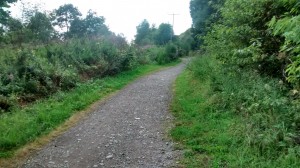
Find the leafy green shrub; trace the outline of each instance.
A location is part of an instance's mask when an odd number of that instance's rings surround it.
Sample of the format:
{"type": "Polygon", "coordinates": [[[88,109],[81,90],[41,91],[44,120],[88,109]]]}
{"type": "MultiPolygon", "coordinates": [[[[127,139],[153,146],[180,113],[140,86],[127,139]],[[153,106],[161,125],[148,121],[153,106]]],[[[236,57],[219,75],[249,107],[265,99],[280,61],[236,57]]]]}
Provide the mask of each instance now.
{"type": "Polygon", "coordinates": [[[158,52],[157,55],[156,59],[155,59],[158,64],[164,64],[170,62],[170,60],[166,53],[164,48],[162,48],[161,51],[158,52]]]}
{"type": "Polygon", "coordinates": [[[143,65],[153,63],[154,59],[153,61],[153,58],[151,58],[149,48],[143,49],[137,48],[139,49],[136,49],[135,53],[136,55],[137,63],[143,65]]]}
{"type": "Polygon", "coordinates": [[[156,47],[151,50],[150,51],[150,57],[154,58],[155,61],[159,64],[165,64],[174,61],[178,58],[178,53],[176,45],[173,44],[173,43],[169,43],[162,47],[156,47]]]}
{"type": "Polygon", "coordinates": [[[121,69],[124,70],[130,70],[136,67],[138,63],[137,61],[136,52],[133,47],[129,47],[127,50],[123,51],[122,50],[121,57],[122,61],[121,62],[121,69]]]}
{"type": "Polygon", "coordinates": [[[299,71],[300,63],[300,41],[299,37],[300,31],[299,25],[300,23],[300,4],[295,1],[286,1],[282,0],[277,3],[280,3],[290,10],[289,12],[284,14],[281,19],[276,19],[275,15],[270,22],[268,23],[270,29],[276,37],[277,34],[285,38],[284,42],[281,46],[281,53],[279,54],[279,58],[285,60],[288,64],[286,69],[287,75],[287,80],[291,83],[298,89],[300,88],[300,69],[299,71]]]}
{"type": "MultiPolygon", "coordinates": [[[[114,44],[112,39],[88,39],[82,38],[80,39],[69,39],[68,41],[55,43],[50,43],[46,45],[36,46],[26,46],[26,48],[21,50],[15,50],[12,48],[8,48],[0,49],[0,86],[1,84],[0,95],[4,97],[4,102],[12,96],[10,95],[16,95],[16,100],[23,102],[30,102],[42,97],[48,96],[53,93],[59,90],[67,90],[76,86],[80,82],[96,77],[102,77],[108,75],[114,75],[123,71],[132,69],[136,67],[138,63],[135,49],[126,45],[114,44]]],[[[3,103],[3,108],[7,109],[5,104],[11,104],[9,103],[3,103]]]]}
{"type": "MultiPolygon", "coordinates": [[[[190,68],[198,80],[204,80],[204,84],[210,83],[209,95],[212,95],[209,99],[212,115],[229,114],[236,118],[236,122],[230,122],[232,128],[227,132],[233,132],[236,140],[230,144],[233,148],[227,150],[235,152],[234,157],[238,158],[233,165],[229,165],[228,167],[273,167],[299,167],[300,150],[299,135],[299,113],[300,109],[299,96],[300,66],[299,55],[299,37],[300,31],[299,26],[299,0],[255,0],[251,1],[245,0],[224,0],[212,15],[221,16],[216,23],[211,19],[207,19],[215,23],[204,29],[209,31],[201,39],[204,43],[202,49],[208,57],[203,57],[194,63],[190,68]],[[293,85],[287,84],[286,80],[293,85]]],[[[199,7],[191,3],[194,14],[193,18],[203,18],[197,12],[199,7]]],[[[225,164],[235,159],[225,157],[225,164]]]]}
{"type": "Polygon", "coordinates": [[[299,145],[300,114],[299,116],[300,106],[297,97],[297,93],[288,93],[288,89],[281,80],[275,79],[268,77],[262,77],[256,72],[229,68],[223,65],[211,57],[204,56],[193,63],[190,68],[199,80],[209,81],[211,88],[211,97],[210,106],[214,108],[213,113],[230,113],[236,115],[243,121],[243,125],[236,125],[232,124],[236,137],[239,137],[239,150],[248,151],[247,157],[262,157],[263,162],[268,161],[274,162],[278,159],[288,159],[300,157],[299,145]]]}
{"type": "Polygon", "coordinates": [[[166,57],[168,57],[169,61],[169,62],[174,61],[177,59],[178,59],[178,53],[177,46],[175,44],[171,43],[170,43],[166,45],[165,48],[166,57]]]}

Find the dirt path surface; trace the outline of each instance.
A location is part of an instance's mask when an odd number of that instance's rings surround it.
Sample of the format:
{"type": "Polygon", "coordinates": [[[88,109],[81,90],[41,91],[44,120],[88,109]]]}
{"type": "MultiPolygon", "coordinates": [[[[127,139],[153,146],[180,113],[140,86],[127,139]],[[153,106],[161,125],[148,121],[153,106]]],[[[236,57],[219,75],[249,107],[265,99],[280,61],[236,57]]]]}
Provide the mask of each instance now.
{"type": "Polygon", "coordinates": [[[100,106],[85,119],[46,146],[34,156],[27,160],[22,167],[27,168],[40,168],[44,167],[55,168],[53,167],[61,168],[65,167],[76,168],[89,168],[103,167],[124,168],[122,167],[135,168],[140,167],[142,168],[171,167],[175,166],[175,160],[178,155],[178,151],[174,151],[172,142],[169,142],[166,137],[166,125],[173,119],[168,110],[171,97],[171,84],[184,67],[184,62],[178,66],[170,68],[142,78],[131,84],[100,106]]]}

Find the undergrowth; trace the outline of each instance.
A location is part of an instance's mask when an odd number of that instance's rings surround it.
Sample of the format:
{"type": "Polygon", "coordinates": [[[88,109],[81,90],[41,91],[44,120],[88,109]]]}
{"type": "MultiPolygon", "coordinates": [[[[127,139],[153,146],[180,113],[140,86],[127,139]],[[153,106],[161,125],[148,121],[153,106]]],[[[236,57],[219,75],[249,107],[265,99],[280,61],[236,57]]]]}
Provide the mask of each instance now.
{"type": "Polygon", "coordinates": [[[300,143],[299,139],[300,107],[297,93],[290,92],[283,84],[280,80],[273,79],[261,76],[257,73],[252,71],[239,71],[239,68],[227,68],[212,57],[202,56],[189,66],[187,70],[176,80],[175,91],[175,98],[172,104],[172,109],[176,118],[175,127],[171,132],[173,139],[179,143],[184,152],[184,158],[181,162],[187,167],[283,167],[300,167],[300,143]]]}

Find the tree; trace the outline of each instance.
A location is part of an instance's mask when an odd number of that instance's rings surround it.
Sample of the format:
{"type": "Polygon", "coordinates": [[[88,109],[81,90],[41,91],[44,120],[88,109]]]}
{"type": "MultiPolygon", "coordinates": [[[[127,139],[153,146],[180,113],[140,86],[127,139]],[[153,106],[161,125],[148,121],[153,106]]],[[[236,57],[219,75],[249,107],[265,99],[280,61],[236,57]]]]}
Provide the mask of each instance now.
{"type": "Polygon", "coordinates": [[[51,36],[51,35],[54,31],[53,27],[52,26],[51,22],[49,18],[46,14],[40,12],[36,12],[30,19],[27,27],[32,33],[34,37],[33,38],[43,42],[46,42],[50,40],[51,36]]]}
{"type": "Polygon", "coordinates": [[[193,22],[192,28],[192,32],[196,42],[196,45],[192,47],[194,48],[192,49],[197,49],[202,44],[202,40],[198,37],[200,36],[201,37],[205,36],[208,31],[209,31],[212,24],[218,20],[220,14],[218,12],[219,8],[221,7],[225,0],[191,0],[190,3],[190,14],[192,18],[193,22]]]}
{"type": "Polygon", "coordinates": [[[86,35],[86,29],[85,20],[79,18],[75,18],[71,23],[70,28],[68,35],[69,37],[73,37],[76,36],[81,37],[85,35],[86,35]]]}
{"type": "Polygon", "coordinates": [[[151,32],[150,25],[148,21],[147,20],[143,20],[136,28],[137,30],[137,34],[135,36],[135,41],[134,39],[135,44],[140,45],[141,45],[144,40],[148,37],[148,39],[151,32]]]}
{"type": "Polygon", "coordinates": [[[178,37],[180,39],[177,42],[179,46],[180,56],[187,55],[188,55],[189,52],[195,44],[195,41],[192,35],[191,28],[187,30],[178,37]]]}
{"type": "Polygon", "coordinates": [[[104,17],[100,16],[97,16],[95,12],[93,12],[90,10],[87,15],[85,19],[76,18],[72,21],[70,27],[70,32],[67,34],[71,37],[78,36],[86,36],[84,35],[90,36],[94,36],[109,35],[110,33],[109,29],[108,28],[104,23],[105,21],[104,17]]]}
{"type": "Polygon", "coordinates": [[[172,39],[174,35],[174,34],[173,30],[172,25],[165,23],[161,23],[156,33],[155,38],[155,43],[158,45],[163,45],[167,43],[172,40],[172,39]]]}
{"type": "Polygon", "coordinates": [[[87,15],[85,19],[85,23],[86,27],[87,35],[91,36],[108,35],[109,33],[108,27],[104,24],[105,20],[106,19],[102,16],[97,16],[96,13],[90,10],[87,15]]]}
{"type": "Polygon", "coordinates": [[[7,4],[15,2],[18,0],[0,0],[0,24],[4,24],[8,21],[9,13],[5,10],[2,8],[7,8],[11,7],[7,4]]]}
{"type": "Polygon", "coordinates": [[[17,44],[20,46],[24,41],[25,39],[24,26],[20,20],[9,17],[7,21],[6,26],[8,29],[8,33],[7,31],[6,36],[10,39],[8,39],[10,43],[17,44]]]}
{"type": "Polygon", "coordinates": [[[60,26],[62,28],[66,28],[66,31],[68,34],[70,26],[71,22],[80,16],[81,16],[81,14],[78,9],[71,4],[67,4],[60,6],[56,11],[55,9],[56,19],[56,24],[60,26]]]}

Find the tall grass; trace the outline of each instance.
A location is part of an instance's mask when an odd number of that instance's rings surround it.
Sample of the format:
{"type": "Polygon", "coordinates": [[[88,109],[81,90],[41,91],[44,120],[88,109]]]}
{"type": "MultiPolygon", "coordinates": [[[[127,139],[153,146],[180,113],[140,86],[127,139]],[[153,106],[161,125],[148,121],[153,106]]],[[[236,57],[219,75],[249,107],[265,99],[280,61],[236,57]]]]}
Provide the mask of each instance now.
{"type": "Polygon", "coordinates": [[[176,117],[176,126],[171,133],[174,139],[180,143],[185,151],[185,157],[182,162],[188,167],[300,167],[300,152],[299,137],[300,119],[299,115],[300,107],[299,101],[296,93],[290,93],[288,89],[282,83],[282,81],[258,75],[258,73],[249,71],[240,71],[239,68],[230,68],[226,67],[212,57],[201,56],[176,80],[175,97],[172,108],[176,117]]]}

